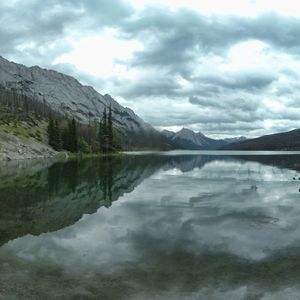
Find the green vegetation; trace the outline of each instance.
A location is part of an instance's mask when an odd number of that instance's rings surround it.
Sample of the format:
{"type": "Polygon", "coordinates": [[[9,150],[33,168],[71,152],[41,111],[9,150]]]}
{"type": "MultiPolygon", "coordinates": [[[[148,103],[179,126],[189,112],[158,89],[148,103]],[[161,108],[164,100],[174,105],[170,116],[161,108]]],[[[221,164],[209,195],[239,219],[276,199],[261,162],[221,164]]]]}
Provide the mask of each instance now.
{"type": "Polygon", "coordinates": [[[78,122],[75,118],[64,115],[54,110],[43,100],[39,98],[32,99],[25,95],[17,93],[12,90],[7,90],[0,87],[0,131],[7,134],[16,136],[23,139],[33,138],[40,142],[50,145],[54,150],[59,151],[65,150],[74,153],[88,154],[97,153],[102,153],[104,154],[118,152],[121,148],[121,140],[113,127],[113,120],[111,107],[104,110],[102,118],[100,122],[95,120],[85,124],[78,122]]]}
{"type": "Polygon", "coordinates": [[[108,115],[105,107],[102,118],[98,125],[94,124],[94,126],[81,124],[77,122],[74,118],[60,121],[57,119],[53,119],[52,115],[49,116],[48,127],[48,133],[49,143],[56,151],[65,150],[74,153],[81,153],[85,154],[94,153],[113,153],[121,149],[121,141],[113,127],[112,114],[111,107],[109,110],[108,115]]]}
{"type": "Polygon", "coordinates": [[[58,125],[58,121],[53,119],[51,114],[49,117],[49,121],[47,131],[48,136],[49,144],[52,148],[58,151],[62,150],[62,140],[61,135],[59,131],[58,125]]]}
{"type": "Polygon", "coordinates": [[[25,119],[21,117],[10,112],[8,108],[0,105],[0,132],[6,134],[15,136],[19,138],[24,141],[29,138],[33,138],[39,142],[43,143],[47,141],[47,137],[46,132],[47,124],[46,120],[38,119],[32,113],[28,113],[25,119]]]}
{"type": "Polygon", "coordinates": [[[25,95],[16,93],[12,90],[6,90],[0,87],[0,133],[2,133],[1,139],[4,143],[6,139],[13,141],[12,137],[16,137],[23,142],[30,142],[30,139],[34,139],[39,142],[46,144],[47,142],[47,118],[50,112],[56,117],[58,114],[52,110],[43,100],[39,100],[35,98],[32,99],[25,95]]]}

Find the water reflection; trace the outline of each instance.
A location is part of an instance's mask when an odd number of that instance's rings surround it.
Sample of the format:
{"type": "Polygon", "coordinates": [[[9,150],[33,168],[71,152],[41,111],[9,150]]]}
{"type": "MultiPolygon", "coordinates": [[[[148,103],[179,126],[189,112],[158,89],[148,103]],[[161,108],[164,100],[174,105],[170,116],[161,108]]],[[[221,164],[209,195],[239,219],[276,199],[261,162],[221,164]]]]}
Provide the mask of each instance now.
{"type": "Polygon", "coordinates": [[[50,165],[38,164],[18,166],[19,172],[11,172],[9,166],[0,170],[0,225],[2,246],[0,250],[0,296],[22,299],[37,299],[46,298],[50,291],[54,299],[280,299],[297,299],[299,291],[300,267],[300,223],[299,182],[293,180],[299,169],[299,156],[253,156],[246,157],[192,156],[188,155],[174,156],[149,155],[76,161],[50,165]]]}
{"type": "Polygon", "coordinates": [[[17,166],[18,172],[13,171],[17,169],[15,163],[4,165],[1,170],[0,197],[0,245],[10,240],[26,234],[38,235],[44,232],[55,231],[75,223],[85,214],[91,214],[95,212],[102,206],[108,207],[124,193],[132,191],[143,179],[148,177],[156,170],[156,166],[151,164],[151,159],[117,158],[108,157],[100,160],[76,160],[66,163],[49,164],[44,162],[20,162],[17,166]]]}

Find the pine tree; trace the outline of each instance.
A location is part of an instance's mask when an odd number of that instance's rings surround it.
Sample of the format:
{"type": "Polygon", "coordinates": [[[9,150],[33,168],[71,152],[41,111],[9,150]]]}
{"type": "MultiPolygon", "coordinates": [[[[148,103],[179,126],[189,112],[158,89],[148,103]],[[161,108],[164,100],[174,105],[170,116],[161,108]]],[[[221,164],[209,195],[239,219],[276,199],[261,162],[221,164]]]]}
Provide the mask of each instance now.
{"type": "Polygon", "coordinates": [[[47,130],[48,136],[48,142],[49,144],[54,150],[59,151],[62,149],[62,143],[61,136],[59,128],[58,120],[54,120],[51,114],[49,117],[49,121],[47,130]]]}
{"type": "Polygon", "coordinates": [[[102,123],[104,136],[108,135],[107,134],[107,114],[106,107],[103,112],[102,123]]]}
{"type": "Polygon", "coordinates": [[[107,152],[108,144],[107,134],[108,132],[107,116],[106,107],[103,112],[102,120],[101,120],[99,128],[99,136],[100,150],[103,152],[107,152]]]}
{"type": "Polygon", "coordinates": [[[116,130],[113,129],[113,148],[115,151],[119,151],[122,150],[122,141],[119,135],[116,131],[116,130]]]}
{"type": "Polygon", "coordinates": [[[111,107],[110,105],[109,109],[107,125],[107,139],[108,151],[112,152],[114,147],[113,142],[113,133],[112,116],[112,112],[111,107]]]}
{"type": "Polygon", "coordinates": [[[52,147],[54,148],[55,144],[54,140],[55,138],[54,139],[55,132],[55,128],[54,121],[51,114],[50,113],[49,118],[47,130],[48,136],[48,144],[52,147]]]}
{"type": "Polygon", "coordinates": [[[99,146],[100,144],[99,151],[101,152],[103,151],[104,139],[103,124],[102,119],[99,123],[98,138],[99,146]]]}
{"type": "Polygon", "coordinates": [[[79,138],[78,143],[78,150],[79,152],[84,153],[86,154],[91,152],[91,149],[89,145],[83,138],[79,138]]]}
{"type": "Polygon", "coordinates": [[[70,151],[73,152],[77,152],[78,150],[78,140],[77,129],[77,125],[75,119],[73,118],[71,122],[69,124],[69,129],[70,147],[70,151]]]}
{"type": "Polygon", "coordinates": [[[53,137],[54,141],[53,139],[54,146],[53,148],[58,151],[61,151],[62,149],[62,142],[61,135],[59,127],[58,120],[55,120],[54,125],[54,135],[53,137]]]}
{"type": "Polygon", "coordinates": [[[69,127],[66,128],[65,127],[62,133],[62,141],[63,149],[68,150],[66,151],[70,151],[71,146],[70,145],[69,127]]]}

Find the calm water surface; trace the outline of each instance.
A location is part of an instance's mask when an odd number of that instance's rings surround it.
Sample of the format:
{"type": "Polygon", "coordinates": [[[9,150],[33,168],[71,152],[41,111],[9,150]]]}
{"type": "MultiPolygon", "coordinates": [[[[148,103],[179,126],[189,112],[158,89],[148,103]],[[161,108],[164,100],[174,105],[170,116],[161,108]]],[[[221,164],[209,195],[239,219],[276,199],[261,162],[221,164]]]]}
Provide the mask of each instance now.
{"type": "Polygon", "coordinates": [[[12,162],[0,164],[0,299],[166,299],[300,299],[300,156],[281,153],[238,153],[223,155],[216,153],[173,152],[169,154],[161,153],[126,155],[121,158],[89,159],[64,163],[38,162],[12,162]]]}

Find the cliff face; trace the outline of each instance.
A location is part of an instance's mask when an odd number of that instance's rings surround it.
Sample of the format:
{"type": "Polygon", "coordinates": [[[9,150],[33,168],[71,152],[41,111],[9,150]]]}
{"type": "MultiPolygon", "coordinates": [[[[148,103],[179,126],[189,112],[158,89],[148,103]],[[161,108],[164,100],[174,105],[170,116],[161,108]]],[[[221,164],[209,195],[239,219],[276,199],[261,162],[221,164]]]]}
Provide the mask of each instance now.
{"type": "Polygon", "coordinates": [[[43,69],[37,66],[29,67],[11,62],[0,56],[0,87],[30,96],[34,97],[41,101],[45,101],[52,108],[60,112],[74,116],[79,121],[85,123],[95,120],[99,120],[102,116],[104,108],[111,107],[114,127],[125,137],[128,144],[133,146],[143,137],[146,147],[150,147],[146,142],[151,137],[154,139],[161,138],[161,134],[135,114],[131,109],[122,106],[109,95],[102,95],[91,87],[82,85],[79,81],[72,77],[52,70],[43,69]]]}

